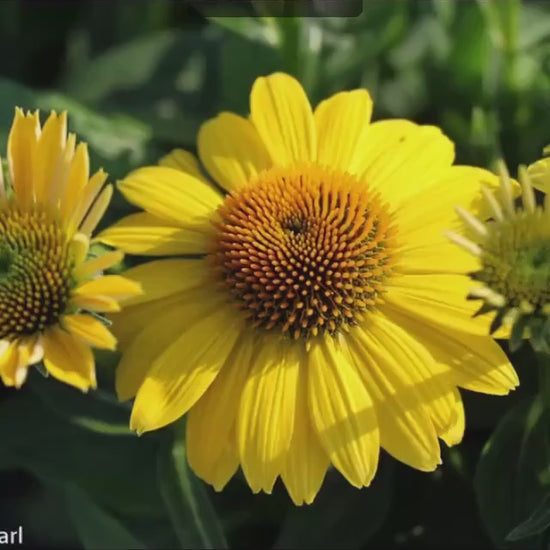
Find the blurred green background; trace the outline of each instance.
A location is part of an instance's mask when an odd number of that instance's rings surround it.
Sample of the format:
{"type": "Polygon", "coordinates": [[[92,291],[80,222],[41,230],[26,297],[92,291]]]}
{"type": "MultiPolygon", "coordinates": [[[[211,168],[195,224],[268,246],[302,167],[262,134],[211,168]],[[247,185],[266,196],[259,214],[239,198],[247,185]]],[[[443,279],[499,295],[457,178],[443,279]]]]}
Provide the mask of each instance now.
{"type": "MultiPolygon", "coordinates": [[[[280,69],[299,77],[314,103],[339,90],[367,86],[375,101],[374,119],[397,117],[440,126],[456,143],[458,162],[489,166],[502,155],[514,173],[519,163],[532,163],[550,140],[550,7],[547,2],[366,0],[361,16],[350,18],[271,18],[264,4],[247,5],[248,17],[212,17],[180,1],[59,1],[1,0],[0,7],[0,149],[3,153],[14,107],[69,110],[71,128],[90,144],[93,168],[105,167],[115,181],[136,166],[153,162],[175,146],[192,149],[200,122],[224,109],[247,114],[249,89],[256,77],[280,69]]],[[[182,425],[138,438],[127,430],[128,406],[115,403],[112,380],[116,356],[98,356],[101,389],[87,396],[33,373],[23,391],[0,389],[0,530],[22,526],[28,547],[61,548],[355,548],[413,549],[548,548],[550,476],[550,433],[535,392],[534,355],[525,347],[511,356],[522,378],[522,388],[506,398],[466,395],[467,433],[462,446],[443,450],[444,465],[432,474],[416,472],[385,455],[372,488],[360,491],[350,487],[332,471],[314,505],[296,510],[279,484],[271,496],[252,494],[239,476],[219,495],[192,476],[185,464],[182,425]],[[511,529],[533,516],[519,542],[505,540],[511,529]]],[[[110,223],[129,210],[118,195],[104,223],[110,223]]]]}

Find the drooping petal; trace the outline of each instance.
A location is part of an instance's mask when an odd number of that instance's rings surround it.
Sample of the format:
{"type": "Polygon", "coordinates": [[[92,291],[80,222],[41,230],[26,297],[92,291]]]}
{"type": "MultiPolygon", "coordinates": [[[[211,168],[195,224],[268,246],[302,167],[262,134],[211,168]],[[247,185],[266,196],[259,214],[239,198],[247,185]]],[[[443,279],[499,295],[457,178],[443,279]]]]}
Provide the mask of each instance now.
{"type": "Polygon", "coordinates": [[[314,119],[309,101],[302,87],[298,81],[289,75],[281,73],[276,73],[266,77],[261,77],[256,80],[252,88],[250,100],[251,119],[268,151],[274,164],[281,165],[287,165],[297,161],[311,161],[315,160],[317,149],[314,119]]]}
{"type": "Polygon", "coordinates": [[[373,403],[368,391],[356,370],[337,343],[328,337],[321,342],[315,342],[309,352],[308,395],[309,408],[313,426],[325,451],[333,464],[353,486],[360,487],[369,485],[377,469],[380,443],[379,438],[378,422],[373,403]]]}
{"type": "Polygon", "coordinates": [[[187,457],[191,467],[198,476],[212,485],[218,491],[222,489],[238,467],[239,462],[235,426],[243,389],[249,374],[254,344],[254,339],[245,334],[239,339],[217,377],[205,393],[188,413],[186,428],[187,457]]]}
{"type": "Polygon", "coordinates": [[[249,120],[227,112],[221,114],[202,125],[198,137],[198,148],[200,159],[213,178],[228,192],[248,184],[253,177],[263,170],[269,168],[272,164],[270,157],[253,124],[249,120]]]}
{"type": "Polygon", "coordinates": [[[100,296],[109,297],[118,300],[123,300],[135,296],[141,295],[143,291],[140,284],[125,277],[118,275],[106,275],[85,282],[81,284],[73,291],[75,296],[100,296]]]}
{"type": "Polygon", "coordinates": [[[341,92],[320,103],[315,110],[314,115],[317,139],[317,163],[344,171],[348,170],[356,153],[358,145],[368,126],[372,112],[372,101],[367,90],[356,90],[349,92],[341,92]]]}
{"type": "Polygon", "coordinates": [[[174,222],[182,228],[199,231],[207,225],[210,218],[216,209],[222,202],[222,197],[202,181],[177,169],[158,166],[151,166],[138,169],[128,175],[118,186],[120,190],[129,202],[142,208],[158,217],[174,222]]]}
{"type": "Polygon", "coordinates": [[[398,363],[391,353],[382,346],[379,340],[365,330],[358,329],[353,331],[353,336],[350,340],[351,352],[355,359],[363,384],[368,387],[374,402],[379,425],[381,446],[395,458],[422,471],[432,471],[440,462],[440,451],[435,428],[418,395],[407,381],[404,371],[404,366],[398,363]]]}
{"type": "Polygon", "coordinates": [[[242,323],[236,322],[233,308],[221,307],[209,315],[193,324],[153,362],[144,382],[137,393],[131,418],[131,427],[139,433],[160,428],[172,422],[187,412],[204,393],[216,377],[231,351],[242,329],[242,323]]]}
{"type": "Polygon", "coordinates": [[[310,504],[319,491],[330,463],[328,456],[320,444],[319,439],[313,428],[308,405],[308,393],[307,386],[308,366],[304,364],[300,366],[296,401],[295,420],[291,442],[281,477],[295,505],[310,504]]]}
{"type": "Polygon", "coordinates": [[[476,392],[500,395],[506,394],[517,386],[519,382],[516,372],[505,354],[494,340],[487,335],[475,335],[458,331],[450,331],[445,326],[438,323],[436,319],[418,319],[411,312],[401,311],[391,308],[391,315],[409,334],[423,343],[437,361],[449,366],[453,371],[456,384],[476,392]]]}
{"type": "Polygon", "coordinates": [[[294,424],[298,373],[303,357],[296,346],[282,346],[279,338],[264,337],[257,356],[253,361],[252,368],[243,388],[237,425],[237,441],[243,472],[253,492],[263,491],[271,493],[276,478],[282,472],[290,445],[294,424]]]}
{"type": "Polygon", "coordinates": [[[116,339],[102,322],[87,314],[72,314],[62,317],[61,322],[65,329],[82,340],[87,344],[99,348],[113,350],[116,348],[116,339]]]}
{"type": "Polygon", "coordinates": [[[43,339],[44,355],[44,364],[48,372],[57,379],[84,391],[96,387],[95,364],[93,355],[90,347],[76,337],[58,327],[54,326],[44,333],[43,339]]]}

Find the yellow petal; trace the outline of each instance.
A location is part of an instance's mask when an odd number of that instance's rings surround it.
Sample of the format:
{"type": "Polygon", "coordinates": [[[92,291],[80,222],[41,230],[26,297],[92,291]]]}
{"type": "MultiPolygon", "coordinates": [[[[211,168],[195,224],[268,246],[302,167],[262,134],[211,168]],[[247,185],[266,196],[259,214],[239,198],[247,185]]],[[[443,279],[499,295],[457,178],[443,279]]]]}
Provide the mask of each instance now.
{"type": "Polygon", "coordinates": [[[131,427],[140,433],[160,428],[176,420],[188,411],[204,393],[216,377],[231,351],[242,329],[242,323],[235,322],[234,309],[221,307],[210,315],[193,324],[153,362],[144,382],[137,393],[131,418],[131,427]]]}
{"type": "Polygon", "coordinates": [[[182,228],[199,231],[209,224],[209,220],[216,209],[222,202],[222,197],[202,181],[179,170],[158,166],[151,166],[138,169],[127,176],[119,185],[120,190],[129,202],[142,208],[156,216],[174,222],[182,228]]]}
{"type": "Polygon", "coordinates": [[[120,314],[114,316],[113,331],[119,339],[120,347],[124,352],[117,369],[116,378],[116,390],[120,400],[127,400],[134,397],[145,378],[152,365],[164,352],[171,345],[185,332],[185,328],[203,317],[207,316],[213,311],[220,306],[221,301],[213,301],[211,297],[197,292],[196,296],[171,297],[167,300],[160,300],[127,308],[120,314]]]}
{"type": "Polygon", "coordinates": [[[330,462],[329,458],[323,449],[312,426],[308,405],[307,388],[307,365],[302,365],[300,369],[296,401],[295,420],[292,439],[281,477],[295,505],[310,504],[314,499],[320,489],[330,462]]]}
{"type": "Polygon", "coordinates": [[[353,365],[349,361],[340,347],[332,338],[327,337],[324,341],[314,343],[309,353],[308,392],[309,408],[313,426],[325,451],[333,464],[351,484],[357,487],[368,486],[376,472],[379,453],[379,433],[376,415],[371,397],[353,365]]]}
{"type": "Polygon", "coordinates": [[[440,462],[440,450],[435,428],[418,394],[407,380],[405,366],[398,363],[397,359],[368,331],[356,328],[350,336],[351,351],[357,365],[357,369],[364,384],[368,388],[374,402],[379,425],[381,446],[395,458],[421,471],[432,471],[440,462]]]}
{"type": "Polygon", "coordinates": [[[44,364],[48,372],[58,380],[85,391],[96,386],[95,366],[93,354],[89,346],[71,334],[55,326],[45,332],[43,337],[44,357],[44,364]]]}
{"type": "Polygon", "coordinates": [[[347,171],[356,153],[358,145],[369,124],[372,112],[372,100],[366,90],[356,90],[348,92],[341,92],[320,103],[315,110],[314,115],[317,138],[317,163],[336,169],[347,171]]]}
{"type": "Polygon", "coordinates": [[[481,335],[489,333],[490,322],[485,318],[481,317],[472,318],[479,306],[475,301],[465,299],[473,285],[471,280],[466,275],[442,274],[416,274],[411,275],[393,276],[387,283],[387,291],[384,295],[384,300],[391,305],[413,315],[422,320],[434,320],[439,324],[444,325],[449,331],[456,330],[481,335]]]}
{"type": "Polygon", "coordinates": [[[73,218],[73,227],[78,227],[82,233],[89,236],[93,233],[106,211],[110,203],[113,193],[113,185],[106,185],[103,189],[91,207],[81,224],[80,223],[79,215],[73,218]]]}
{"type": "Polygon", "coordinates": [[[171,295],[196,288],[201,287],[211,280],[206,260],[192,259],[164,259],[144,263],[124,271],[124,276],[141,285],[143,292],[126,301],[124,305],[128,306],[151,301],[171,295]]]}
{"type": "Polygon", "coordinates": [[[163,157],[159,161],[159,165],[180,170],[189,174],[200,180],[206,181],[199,165],[197,158],[191,152],[181,149],[175,149],[163,157]]]}
{"type": "Polygon", "coordinates": [[[298,372],[304,357],[298,350],[298,346],[291,345],[288,341],[281,342],[280,337],[265,336],[259,344],[261,350],[253,362],[252,368],[243,388],[237,425],[237,441],[243,472],[253,492],[264,491],[271,494],[274,483],[284,466],[292,437],[294,422],[298,372]]]}
{"type": "Polygon", "coordinates": [[[120,262],[124,256],[123,252],[115,250],[89,260],[75,267],[73,273],[74,278],[78,280],[82,280],[90,278],[120,262]]]}
{"type": "Polygon", "coordinates": [[[83,192],[88,182],[89,172],[89,155],[86,143],[80,143],[76,148],[70,169],[69,180],[67,183],[64,196],[61,201],[60,210],[63,219],[69,221],[77,211],[82,197],[83,192]]]}
{"type": "Polygon", "coordinates": [[[217,491],[221,490],[236,471],[239,461],[236,443],[235,423],[243,389],[250,369],[253,349],[253,339],[244,334],[238,341],[219,374],[205,393],[188,413],[186,427],[187,458],[190,466],[199,477],[214,486],[217,491]]]}
{"type": "Polygon", "coordinates": [[[302,87],[298,81],[289,75],[281,73],[276,73],[266,77],[261,77],[256,80],[252,88],[250,100],[251,119],[268,151],[275,165],[288,165],[298,160],[307,161],[315,161],[317,150],[314,119],[309,101],[302,87]]]}
{"type": "Polygon", "coordinates": [[[33,196],[33,190],[34,174],[32,161],[34,157],[37,145],[38,138],[41,132],[38,111],[32,113],[24,114],[21,109],[16,108],[14,121],[9,134],[7,149],[7,155],[10,177],[10,181],[13,187],[18,203],[24,207],[30,207],[33,196]]]}
{"type": "Polygon", "coordinates": [[[248,184],[253,177],[263,170],[268,168],[273,164],[253,124],[248,120],[231,113],[222,113],[201,126],[198,137],[198,148],[200,159],[213,178],[225,189],[230,191],[248,184]]]}
{"type": "Polygon", "coordinates": [[[73,292],[74,295],[90,296],[94,296],[98,295],[112,298],[116,300],[123,300],[134,296],[141,295],[143,291],[140,284],[125,277],[118,275],[105,275],[80,284],[73,292]]]}
{"type": "Polygon", "coordinates": [[[454,207],[459,206],[473,213],[481,220],[489,218],[491,213],[481,191],[482,185],[493,192],[499,189],[499,178],[486,170],[468,166],[452,166],[432,182],[430,187],[425,189],[400,206],[398,216],[399,236],[407,241],[406,247],[426,251],[432,246],[448,241],[444,231],[454,230],[460,233],[465,233],[466,226],[456,212],[454,207]]]}
{"type": "Polygon", "coordinates": [[[409,334],[423,343],[437,361],[450,367],[454,374],[456,384],[470,390],[489,394],[504,395],[517,386],[519,382],[518,378],[506,355],[491,337],[484,335],[474,335],[462,332],[450,330],[435,319],[417,319],[411,312],[399,311],[392,308],[391,315],[409,334]]]}
{"type": "Polygon", "coordinates": [[[74,314],[63,316],[61,322],[65,329],[75,336],[81,339],[87,344],[99,348],[113,350],[116,348],[116,339],[101,321],[87,314],[74,314]]]}
{"type": "Polygon", "coordinates": [[[96,172],[84,186],[79,199],[74,199],[77,205],[70,214],[74,226],[79,227],[85,214],[88,212],[96,200],[107,178],[107,174],[101,169],[97,172],[96,172]]]}
{"type": "Polygon", "coordinates": [[[438,128],[430,126],[419,126],[406,121],[392,120],[376,122],[370,125],[358,149],[356,160],[352,169],[361,175],[367,184],[380,191],[384,199],[396,206],[402,204],[411,197],[431,187],[431,183],[450,168],[454,159],[454,145],[438,128]]]}
{"type": "MultiPolygon", "coordinates": [[[[409,393],[413,393],[417,396],[413,401],[419,403],[431,419],[437,433],[443,432],[456,423],[457,413],[455,394],[455,379],[451,370],[445,365],[438,363],[421,342],[413,337],[391,318],[380,314],[370,316],[364,326],[357,329],[357,337],[368,349],[369,354],[379,356],[379,364],[386,364],[385,371],[391,370],[397,388],[394,393],[397,398],[401,392],[404,403],[410,399],[409,393]]],[[[432,470],[439,459],[439,447],[436,443],[435,448],[431,449],[433,459],[432,470]]]]}
{"type": "Polygon", "coordinates": [[[208,252],[213,227],[207,224],[200,230],[185,229],[147,212],[140,212],[123,218],[99,234],[95,239],[106,244],[123,250],[132,254],[159,256],[168,255],[183,255],[204,254],[208,252]]]}
{"type": "Polygon", "coordinates": [[[454,392],[456,415],[455,422],[445,428],[445,429],[438,432],[438,436],[449,446],[455,445],[461,442],[463,438],[465,430],[465,415],[464,406],[459,391],[455,389],[454,392]]]}
{"type": "Polygon", "coordinates": [[[17,342],[10,342],[0,357],[0,376],[4,384],[9,387],[13,387],[16,386],[16,372],[19,361],[18,347],[17,342]]]}
{"type": "Polygon", "coordinates": [[[63,156],[67,138],[67,113],[63,112],[58,116],[53,110],[42,129],[37,145],[34,162],[35,162],[34,173],[34,193],[36,201],[41,204],[46,203],[51,190],[59,187],[57,182],[54,181],[54,177],[58,174],[58,168],[63,156]]]}
{"type": "Polygon", "coordinates": [[[544,158],[532,164],[528,168],[528,174],[533,186],[537,189],[546,193],[550,192],[550,157],[548,158],[544,158]]]}

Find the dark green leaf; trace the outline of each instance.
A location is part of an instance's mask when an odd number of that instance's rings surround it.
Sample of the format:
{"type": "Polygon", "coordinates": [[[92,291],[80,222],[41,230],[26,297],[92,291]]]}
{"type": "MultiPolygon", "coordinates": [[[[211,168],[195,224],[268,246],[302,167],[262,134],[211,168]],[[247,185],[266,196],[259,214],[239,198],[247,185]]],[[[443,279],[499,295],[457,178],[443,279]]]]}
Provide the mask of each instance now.
{"type": "Polygon", "coordinates": [[[146,549],[144,543],[135,538],[116,518],[109,514],[90,499],[82,490],[72,487],[67,487],[66,492],[69,514],[85,549],[93,550],[97,549],[114,550],[130,550],[146,549]]]}
{"type": "Polygon", "coordinates": [[[381,526],[389,509],[392,493],[392,464],[390,459],[382,463],[370,487],[359,490],[351,486],[335,471],[330,471],[319,494],[310,506],[292,507],[277,539],[275,549],[345,549],[362,548],[368,540],[381,526]]]}
{"type": "Polygon", "coordinates": [[[476,471],[475,484],[477,500],[481,517],[490,536],[497,548],[538,548],[541,540],[534,536],[520,543],[509,542],[506,537],[516,526],[530,516],[550,489],[550,428],[548,416],[544,409],[540,399],[528,399],[518,405],[505,416],[485,446],[476,471]]]}
{"type": "Polygon", "coordinates": [[[508,534],[507,539],[511,541],[515,541],[519,540],[543,533],[550,525],[550,495],[546,495],[539,506],[528,519],[516,527],[508,534]]]}

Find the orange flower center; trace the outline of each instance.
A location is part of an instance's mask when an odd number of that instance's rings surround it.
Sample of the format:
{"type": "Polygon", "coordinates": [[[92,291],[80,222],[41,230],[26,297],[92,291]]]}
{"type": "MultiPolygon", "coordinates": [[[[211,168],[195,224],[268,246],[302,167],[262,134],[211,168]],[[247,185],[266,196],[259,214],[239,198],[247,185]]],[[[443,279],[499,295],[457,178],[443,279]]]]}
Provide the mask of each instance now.
{"type": "Polygon", "coordinates": [[[323,332],[333,335],[358,323],[366,312],[379,304],[384,281],[390,273],[394,231],[386,205],[362,182],[353,176],[311,165],[304,165],[288,169],[273,168],[260,174],[250,185],[229,195],[218,211],[220,219],[216,224],[218,230],[212,256],[225,284],[238,306],[256,326],[271,329],[277,327],[294,338],[309,338],[323,332]]]}
{"type": "Polygon", "coordinates": [[[34,334],[57,322],[60,314],[65,308],[69,295],[71,285],[70,266],[67,241],[58,225],[41,212],[21,212],[15,208],[7,207],[0,211],[0,339],[12,340],[18,337],[34,334]]]}

